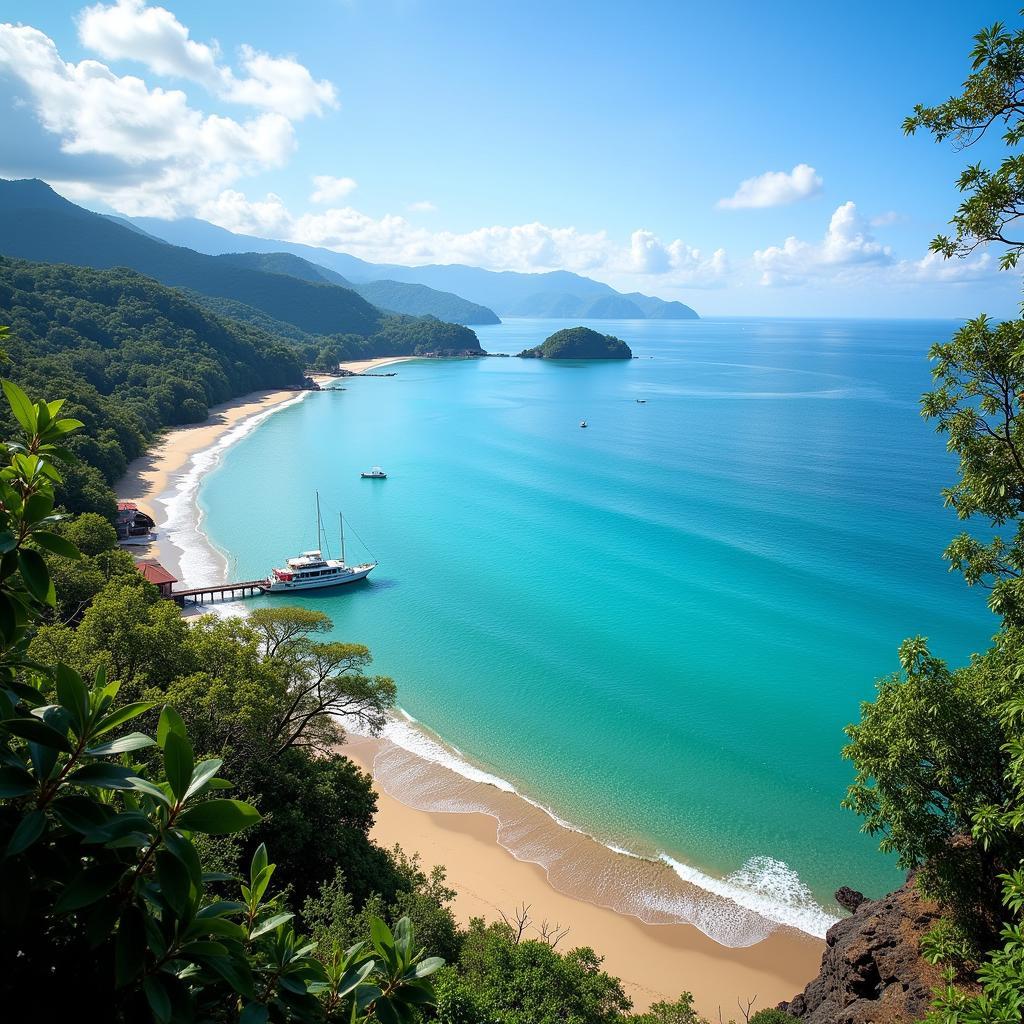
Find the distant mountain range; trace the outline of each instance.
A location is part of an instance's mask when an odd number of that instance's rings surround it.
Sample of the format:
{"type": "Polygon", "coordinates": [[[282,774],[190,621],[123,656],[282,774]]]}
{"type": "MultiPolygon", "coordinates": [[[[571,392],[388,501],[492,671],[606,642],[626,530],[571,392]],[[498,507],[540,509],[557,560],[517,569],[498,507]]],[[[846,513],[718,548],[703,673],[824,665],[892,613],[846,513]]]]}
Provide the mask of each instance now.
{"type": "MultiPolygon", "coordinates": [[[[147,234],[209,254],[223,254],[239,252],[289,253],[340,274],[354,288],[375,304],[402,312],[412,312],[397,303],[411,300],[409,293],[400,292],[401,284],[423,286],[496,310],[499,315],[586,319],[696,319],[698,315],[690,306],[638,293],[622,294],[606,284],[566,271],[531,274],[508,271],[498,272],[456,264],[414,267],[371,263],[350,255],[308,245],[234,233],[193,217],[170,221],[156,218],[134,218],[131,223],[147,234]]],[[[494,322],[462,320],[467,323],[494,322]]],[[[438,317],[455,319],[437,312],[438,317]]]]}

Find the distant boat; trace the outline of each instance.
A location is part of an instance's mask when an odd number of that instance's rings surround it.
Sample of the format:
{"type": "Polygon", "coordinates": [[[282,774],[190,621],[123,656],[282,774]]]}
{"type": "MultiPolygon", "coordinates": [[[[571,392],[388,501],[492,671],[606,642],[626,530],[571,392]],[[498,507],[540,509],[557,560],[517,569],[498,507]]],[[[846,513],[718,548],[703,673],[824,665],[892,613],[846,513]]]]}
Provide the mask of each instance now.
{"type": "Polygon", "coordinates": [[[646,404],[646,400],[644,399],[638,399],[640,398],[636,399],[637,404],[646,404]]]}
{"type": "Polygon", "coordinates": [[[580,428],[587,428],[588,424],[585,420],[581,420],[579,424],[580,428]]]}
{"type": "MultiPolygon", "coordinates": [[[[267,591],[272,593],[289,592],[301,590],[329,588],[362,580],[376,567],[377,561],[350,566],[345,563],[344,519],[339,513],[341,559],[324,558],[320,548],[303,552],[298,556],[288,559],[285,568],[273,568],[267,579],[267,591]]],[[[323,530],[319,498],[317,493],[317,540],[319,544],[323,530]]]]}
{"type": "Polygon", "coordinates": [[[363,471],[360,476],[365,479],[386,479],[387,475],[380,466],[374,466],[368,471],[363,471]]]}

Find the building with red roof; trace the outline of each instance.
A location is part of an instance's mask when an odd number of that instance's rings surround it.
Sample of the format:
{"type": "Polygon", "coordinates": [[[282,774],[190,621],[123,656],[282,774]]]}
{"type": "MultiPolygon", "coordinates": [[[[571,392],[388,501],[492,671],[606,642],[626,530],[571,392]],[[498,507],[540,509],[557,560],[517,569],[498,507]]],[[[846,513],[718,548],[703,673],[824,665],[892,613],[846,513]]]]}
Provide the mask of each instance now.
{"type": "Polygon", "coordinates": [[[172,574],[157,561],[152,559],[136,560],[136,566],[140,573],[151,583],[156,586],[163,597],[171,597],[173,586],[178,580],[172,574]]]}

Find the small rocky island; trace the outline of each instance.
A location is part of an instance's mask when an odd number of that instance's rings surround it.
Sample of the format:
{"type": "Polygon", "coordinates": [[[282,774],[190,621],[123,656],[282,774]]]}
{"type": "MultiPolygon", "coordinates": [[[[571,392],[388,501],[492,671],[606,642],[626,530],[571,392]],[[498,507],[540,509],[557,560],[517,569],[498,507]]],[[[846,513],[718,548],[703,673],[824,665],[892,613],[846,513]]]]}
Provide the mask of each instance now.
{"type": "Polygon", "coordinates": [[[622,340],[610,335],[606,335],[582,326],[561,330],[548,337],[542,345],[519,352],[521,358],[536,358],[566,360],[618,359],[632,359],[632,352],[628,345],[622,340]]]}

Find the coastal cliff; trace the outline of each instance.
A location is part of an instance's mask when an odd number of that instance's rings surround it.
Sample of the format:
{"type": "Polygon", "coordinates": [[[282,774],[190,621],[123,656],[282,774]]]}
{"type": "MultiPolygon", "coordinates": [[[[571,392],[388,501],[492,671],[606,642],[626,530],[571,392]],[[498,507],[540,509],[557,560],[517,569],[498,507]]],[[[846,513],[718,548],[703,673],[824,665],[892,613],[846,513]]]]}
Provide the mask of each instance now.
{"type": "Polygon", "coordinates": [[[828,930],[820,971],[803,992],[779,1007],[806,1024],[910,1024],[925,1017],[935,988],[943,981],[940,967],[929,964],[921,956],[920,941],[939,919],[938,906],[920,894],[911,877],[903,886],[879,900],[869,900],[847,889],[836,894],[840,902],[853,911],[851,916],[835,924],[828,930]]]}

